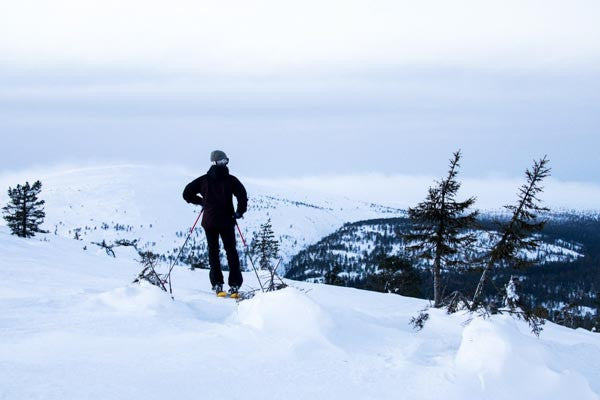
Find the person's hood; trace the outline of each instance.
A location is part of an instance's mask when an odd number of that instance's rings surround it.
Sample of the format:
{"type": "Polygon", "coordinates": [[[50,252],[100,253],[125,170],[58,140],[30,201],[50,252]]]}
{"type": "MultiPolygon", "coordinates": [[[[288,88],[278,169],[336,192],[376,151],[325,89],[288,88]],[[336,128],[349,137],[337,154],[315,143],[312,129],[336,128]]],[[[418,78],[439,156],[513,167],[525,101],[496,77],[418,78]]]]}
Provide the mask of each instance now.
{"type": "Polygon", "coordinates": [[[229,176],[229,169],[225,166],[220,166],[214,165],[208,170],[207,175],[210,177],[217,180],[221,180],[229,176]]]}

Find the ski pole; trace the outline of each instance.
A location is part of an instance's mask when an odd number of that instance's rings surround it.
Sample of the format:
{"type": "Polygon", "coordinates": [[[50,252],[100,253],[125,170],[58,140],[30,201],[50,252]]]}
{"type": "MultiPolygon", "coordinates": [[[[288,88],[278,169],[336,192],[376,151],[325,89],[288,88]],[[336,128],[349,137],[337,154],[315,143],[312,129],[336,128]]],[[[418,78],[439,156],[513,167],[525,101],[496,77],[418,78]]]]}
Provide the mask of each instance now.
{"type": "Polygon", "coordinates": [[[169,292],[170,292],[172,298],[173,298],[173,294],[171,282],[171,273],[174,267],[182,253],[189,240],[197,225],[204,211],[204,209],[202,209],[195,221],[187,236],[187,237],[177,256],[173,261],[171,264],[168,275],[169,292]]]}
{"type": "Polygon", "coordinates": [[[258,281],[261,288],[261,291],[264,292],[264,288],[256,268],[252,259],[248,254],[248,246],[241,231],[240,227],[236,219],[235,223],[243,244],[245,248],[245,254],[247,258],[248,259],[249,259],[255,273],[258,281]]]}

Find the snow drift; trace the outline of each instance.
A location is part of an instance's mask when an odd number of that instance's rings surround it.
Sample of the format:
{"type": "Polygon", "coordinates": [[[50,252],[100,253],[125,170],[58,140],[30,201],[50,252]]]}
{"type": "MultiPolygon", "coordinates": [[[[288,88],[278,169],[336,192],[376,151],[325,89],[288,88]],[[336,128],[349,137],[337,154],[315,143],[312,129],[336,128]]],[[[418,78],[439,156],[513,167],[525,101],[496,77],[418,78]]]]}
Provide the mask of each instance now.
{"type": "MultiPolygon", "coordinates": [[[[597,399],[585,378],[577,371],[562,363],[553,353],[552,344],[521,331],[517,322],[509,316],[497,316],[490,320],[475,319],[464,329],[461,343],[456,356],[456,368],[463,374],[464,388],[472,386],[472,393],[492,399],[539,398],[556,398],[597,399]],[[473,375],[479,379],[478,383],[472,382],[473,375]]],[[[590,347],[590,351],[598,350],[598,347],[590,347]]]]}
{"type": "MultiPolygon", "coordinates": [[[[0,228],[0,377],[0,398],[5,399],[240,399],[441,399],[598,399],[600,391],[600,334],[547,324],[539,339],[532,335],[525,324],[508,318],[476,319],[465,325],[468,316],[434,311],[424,331],[415,333],[407,323],[426,303],[421,300],[344,288],[293,282],[292,287],[278,292],[260,295],[239,305],[230,299],[218,299],[210,292],[207,271],[175,269],[174,282],[176,301],[151,285],[129,286],[140,267],[125,257],[114,259],[99,251],[83,250],[81,242],[48,234],[44,241],[38,239],[26,240],[10,236],[4,228],[0,228]]],[[[247,285],[256,286],[251,274],[245,275],[247,285]]]]}

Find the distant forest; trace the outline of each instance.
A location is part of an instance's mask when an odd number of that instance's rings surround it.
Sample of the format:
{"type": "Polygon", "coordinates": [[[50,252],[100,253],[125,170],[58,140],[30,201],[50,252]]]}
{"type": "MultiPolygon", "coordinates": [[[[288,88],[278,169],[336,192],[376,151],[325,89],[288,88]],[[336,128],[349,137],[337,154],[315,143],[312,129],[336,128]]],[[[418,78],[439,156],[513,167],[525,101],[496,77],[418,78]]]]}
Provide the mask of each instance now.
{"type": "MultiPolygon", "coordinates": [[[[532,260],[528,267],[516,269],[509,267],[494,271],[486,296],[497,296],[512,275],[519,276],[522,300],[544,317],[567,326],[591,329],[598,326],[600,312],[600,218],[595,215],[573,214],[553,214],[542,232],[540,239],[545,243],[555,244],[560,243],[562,247],[575,249],[584,256],[576,259],[553,261],[551,257],[547,259],[532,260]]],[[[286,277],[291,279],[324,282],[365,289],[372,289],[371,281],[376,276],[381,260],[392,255],[409,258],[402,250],[402,235],[411,228],[408,218],[370,220],[347,224],[332,234],[294,256],[287,265],[286,277]],[[331,280],[332,272],[337,278],[331,280]]],[[[450,293],[458,289],[464,293],[473,293],[481,273],[477,265],[444,270],[444,293],[450,293]]],[[[417,291],[422,298],[429,298],[431,293],[431,270],[427,267],[411,259],[416,273],[420,276],[417,291]]],[[[490,215],[479,218],[478,224],[481,232],[495,231],[496,221],[490,215]]]]}

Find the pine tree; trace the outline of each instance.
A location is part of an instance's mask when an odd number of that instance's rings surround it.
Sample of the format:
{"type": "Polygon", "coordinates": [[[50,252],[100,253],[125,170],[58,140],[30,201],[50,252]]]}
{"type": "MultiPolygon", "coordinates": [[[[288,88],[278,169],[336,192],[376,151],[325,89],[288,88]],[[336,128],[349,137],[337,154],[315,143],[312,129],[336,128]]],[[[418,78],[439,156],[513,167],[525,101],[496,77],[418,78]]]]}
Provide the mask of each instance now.
{"type": "Polygon", "coordinates": [[[8,226],[13,234],[18,236],[27,238],[32,237],[37,233],[48,233],[45,231],[41,230],[40,226],[45,218],[45,213],[43,207],[46,201],[42,200],[37,200],[42,188],[42,183],[38,180],[31,186],[28,181],[24,186],[18,185],[14,188],[9,188],[8,193],[10,200],[8,204],[2,208],[4,216],[8,226]]]}
{"type": "Polygon", "coordinates": [[[550,175],[549,160],[545,157],[539,161],[535,161],[532,168],[526,170],[526,182],[519,188],[517,205],[504,206],[512,214],[508,222],[501,225],[500,230],[501,235],[499,239],[489,252],[486,263],[472,301],[472,309],[479,308],[485,284],[492,269],[498,266],[507,265],[519,266],[525,263],[518,254],[523,250],[535,250],[540,242],[532,235],[542,230],[547,221],[540,219],[539,213],[549,212],[548,208],[540,206],[541,202],[538,196],[543,192],[542,181],[550,175]]]}
{"type": "Polygon", "coordinates": [[[269,272],[268,281],[265,288],[268,291],[272,291],[281,289],[287,286],[279,276],[277,272],[280,260],[275,266],[272,261],[279,257],[279,242],[275,239],[270,218],[268,221],[260,226],[258,233],[255,234],[250,247],[250,251],[251,257],[258,257],[258,262],[260,270],[265,270],[269,272]]]}
{"type": "Polygon", "coordinates": [[[252,241],[250,252],[258,258],[258,262],[260,269],[267,270],[271,269],[272,260],[277,258],[279,254],[279,242],[275,239],[270,218],[268,221],[260,226],[258,233],[256,233],[252,241]]]}
{"type": "Polygon", "coordinates": [[[456,196],[462,184],[456,180],[460,166],[461,152],[457,151],[453,155],[446,178],[430,188],[426,199],[414,208],[409,208],[408,214],[413,226],[410,232],[403,237],[408,244],[407,250],[420,258],[432,262],[434,298],[434,308],[442,307],[442,290],[441,273],[443,269],[457,264],[462,251],[475,241],[474,234],[468,233],[468,229],[474,227],[478,215],[477,211],[469,211],[476,201],[475,197],[471,197],[461,202],[457,201],[456,196]]]}

